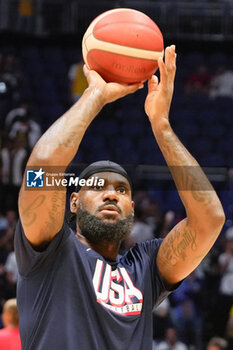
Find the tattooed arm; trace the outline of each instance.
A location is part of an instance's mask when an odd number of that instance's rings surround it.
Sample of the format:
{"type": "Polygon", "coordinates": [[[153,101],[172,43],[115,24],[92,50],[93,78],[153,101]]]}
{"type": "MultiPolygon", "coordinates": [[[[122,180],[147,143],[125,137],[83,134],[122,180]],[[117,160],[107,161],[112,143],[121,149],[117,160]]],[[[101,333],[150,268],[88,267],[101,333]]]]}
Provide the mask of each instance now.
{"type": "Polygon", "coordinates": [[[176,57],[175,49],[174,45],[165,49],[165,62],[159,59],[160,79],[160,84],[154,75],[148,82],[148,94],[145,104],[145,110],[150,120],[155,137],[173,176],[178,192],[187,212],[187,218],[182,221],[174,227],[164,240],[159,250],[157,258],[158,266],[163,277],[170,285],[179,282],[195,269],[211,248],[218,236],[224,223],[225,217],[221,204],[214,190],[195,159],[190,154],[175,135],[170,125],[168,117],[173,92],[176,67],[176,57]]]}
{"type": "MultiPolygon", "coordinates": [[[[144,86],[141,84],[135,84],[129,85],[113,83],[106,83],[95,71],[90,71],[84,66],[84,72],[88,81],[89,86],[77,103],[73,106],[45,132],[35,146],[27,163],[27,167],[36,168],[40,167],[44,169],[51,166],[58,167],[60,172],[65,172],[65,170],[77,152],[80,143],[89,125],[104,105],[135,91],[144,86]]],[[[25,175],[20,192],[19,201],[19,212],[25,233],[28,239],[33,245],[37,246],[50,241],[60,229],[63,223],[65,208],[65,200],[66,194],[64,190],[49,191],[36,189],[30,190],[25,190],[25,175]]]]}

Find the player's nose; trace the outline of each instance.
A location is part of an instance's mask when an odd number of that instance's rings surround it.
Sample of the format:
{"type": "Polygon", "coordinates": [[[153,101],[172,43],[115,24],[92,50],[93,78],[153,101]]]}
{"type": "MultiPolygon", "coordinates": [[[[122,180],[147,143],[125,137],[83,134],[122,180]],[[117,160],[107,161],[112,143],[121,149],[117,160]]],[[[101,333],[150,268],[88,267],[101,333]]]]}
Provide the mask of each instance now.
{"type": "Polygon", "coordinates": [[[112,189],[107,189],[109,190],[104,191],[103,196],[103,200],[104,202],[110,200],[108,201],[113,201],[117,203],[119,201],[119,197],[116,191],[112,189]]]}

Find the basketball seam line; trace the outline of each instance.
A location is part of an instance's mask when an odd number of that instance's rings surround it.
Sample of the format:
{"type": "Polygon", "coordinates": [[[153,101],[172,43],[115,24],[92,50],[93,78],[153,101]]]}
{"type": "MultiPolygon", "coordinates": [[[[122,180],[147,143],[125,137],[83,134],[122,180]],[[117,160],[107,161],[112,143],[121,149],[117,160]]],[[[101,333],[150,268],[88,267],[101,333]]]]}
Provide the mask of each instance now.
{"type": "Polygon", "coordinates": [[[95,37],[94,34],[95,33],[90,33],[84,40],[85,45],[87,52],[88,53],[92,51],[92,50],[96,50],[113,53],[121,55],[128,57],[146,59],[144,60],[156,61],[161,55],[163,58],[164,52],[164,50],[160,51],[149,50],[147,49],[143,49],[132,47],[130,47],[123,45],[110,42],[106,42],[95,37]],[[146,53],[153,54],[151,53],[158,54],[158,58],[154,58],[140,57],[135,57],[132,53],[130,54],[126,54],[117,52],[117,48],[126,48],[130,50],[131,51],[136,50],[142,53],[146,53]],[[102,48],[94,47],[90,50],[88,49],[88,45],[86,44],[87,40],[92,36],[96,39],[95,40],[102,44],[108,44],[116,46],[113,50],[110,51],[106,49],[102,48]]]}

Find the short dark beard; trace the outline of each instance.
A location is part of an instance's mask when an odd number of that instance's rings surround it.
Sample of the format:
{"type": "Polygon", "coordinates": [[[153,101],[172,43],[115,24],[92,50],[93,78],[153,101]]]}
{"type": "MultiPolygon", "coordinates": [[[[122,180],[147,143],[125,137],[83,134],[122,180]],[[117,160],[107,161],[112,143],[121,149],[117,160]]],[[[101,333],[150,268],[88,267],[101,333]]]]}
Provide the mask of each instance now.
{"type": "Polygon", "coordinates": [[[133,225],[134,218],[132,213],[124,219],[121,219],[113,223],[108,223],[84,210],[79,206],[76,216],[77,216],[77,221],[81,234],[86,238],[89,243],[94,244],[99,243],[103,241],[111,243],[119,243],[131,232],[133,225]]]}

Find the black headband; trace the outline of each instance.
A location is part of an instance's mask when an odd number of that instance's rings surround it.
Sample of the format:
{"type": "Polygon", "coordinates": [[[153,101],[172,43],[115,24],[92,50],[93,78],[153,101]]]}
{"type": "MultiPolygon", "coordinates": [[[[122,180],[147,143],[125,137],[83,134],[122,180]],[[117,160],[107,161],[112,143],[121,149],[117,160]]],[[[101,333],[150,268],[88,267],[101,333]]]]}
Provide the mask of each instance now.
{"type": "MultiPolygon", "coordinates": [[[[87,180],[90,176],[96,173],[103,172],[110,172],[117,173],[125,177],[128,181],[132,189],[132,186],[131,181],[125,169],[118,164],[108,160],[104,160],[102,161],[98,161],[93,163],[88,166],[81,172],[79,176],[79,180],[83,179],[87,180]]],[[[82,188],[79,184],[76,189],[76,193],[77,192],[82,188]]]]}

